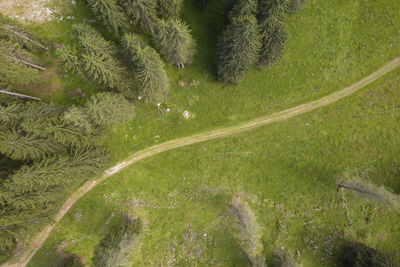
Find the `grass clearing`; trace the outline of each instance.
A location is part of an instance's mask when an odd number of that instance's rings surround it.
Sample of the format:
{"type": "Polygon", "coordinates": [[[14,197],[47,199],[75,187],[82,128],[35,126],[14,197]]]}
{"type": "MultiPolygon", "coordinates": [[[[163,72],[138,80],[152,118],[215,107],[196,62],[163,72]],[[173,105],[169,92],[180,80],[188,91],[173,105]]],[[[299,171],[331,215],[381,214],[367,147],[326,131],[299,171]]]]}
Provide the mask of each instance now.
{"type": "Polygon", "coordinates": [[[232,220],[227,211],[232,196],[239,191],[245,192],[263,230],[264,254],[269,264],[275,264],[277,251],[282,250],[294,256],[306,266],[334,265],[333,246],[343,238],[357,240],[390,255],[396,263],[400,263],[400,255],[397,249],[400,241],[400,229],[396,226],[400,216],[398,212],[381,204],[345,191],[342,196],[337,185],[338,178],[358,176],[362,179],[375,184],[382,184],[399,194],[398,169],[400,161],[398,149],[394,149],[399,142],[400,70],[396,70],[355,95],[319,110],[233,137],[226,138],[166,152],[139,162],[111,178],[94,189],[80,200],[65,217],[31,262],[29,266],[52,266],[51,255],[62,242],[68,241],[67,251],[77,253],[88,263],[94,246],[112,227],[117,227],[121,218],[110,217],[121,210],[142,218],[145,222],[147,231],[142,236],[142,245],[133,265],[138,264],[152,266],[171,260],[178,264],[221,265],[246,265],[246,260],[232,234],[232,220]],[[79,223],[74,217],[78,211],[83,215],[79,223]],[[353,225],[348,224],[349,217],[353,225]]]}

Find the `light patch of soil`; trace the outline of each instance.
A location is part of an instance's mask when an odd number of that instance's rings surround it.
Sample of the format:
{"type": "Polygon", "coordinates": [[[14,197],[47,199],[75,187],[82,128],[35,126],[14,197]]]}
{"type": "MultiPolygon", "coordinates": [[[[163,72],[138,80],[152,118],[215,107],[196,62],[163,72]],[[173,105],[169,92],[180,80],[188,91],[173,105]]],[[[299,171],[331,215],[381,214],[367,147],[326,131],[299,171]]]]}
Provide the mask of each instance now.
{"type": "Polygon", "coordinates": [[[39,23],[43,23],[52,20],[53,16],[54,10],[50,8],[50,4],[52,0],[0,0],[0,12],[6,15],[23,23],[28,23],[32,22],[39,23]]]}

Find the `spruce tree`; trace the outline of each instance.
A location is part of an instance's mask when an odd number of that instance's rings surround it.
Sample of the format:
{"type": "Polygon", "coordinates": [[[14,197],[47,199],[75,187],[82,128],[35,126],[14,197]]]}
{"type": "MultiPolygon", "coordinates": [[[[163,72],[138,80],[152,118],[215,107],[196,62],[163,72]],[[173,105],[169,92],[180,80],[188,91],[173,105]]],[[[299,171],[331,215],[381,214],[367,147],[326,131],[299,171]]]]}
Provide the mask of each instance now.
{"type": "Polygon", "coordinates": [[[58,153],[64,150],[63,146],[51,139],[43,138],[38,137],[31,134],[24,135],[17,131],[15,129],[0,132],[0,152],[12,159],[19,160],[26,160],[39,159],[52,154],[58,153]]]}
{"type": "Polygon", "coordinates": [[[260,56],[260,60],[259,64],[262,66],[267,66],[273,64],[278,61],[281,56],[283,52],[284,46],[286,39],[286,34],[283,27],[283,21],[288,8],[288,0],[259,0],[259,7],[258,20],[260,25],[262,38],[262,47],[260,56]]]}
{"type": "Polygon", "coordinates": [[[85,53],[102,54],[102,55],[106,54],[112,56],[116,56],[118,52],[117,47],[112,42],[105,40],[103,36],[97,31],[92,27],[86,24],[80,23],[82,24],[74,24],[72,27],[77,37],[78,41],[85,51],[85,53]]]}
{"type": "Polygon", "coordinates": [[[78,74],[82,74],[82,67],[78,53],[75,48],[72,48],[68,46],[64,46],[63,48],[58,48],[57,50],[57,54],[61,62],[61,63],[65,69],[72,71],[78,74]]]}
{"type": "Polygon", "coordinates": [[[147,97],[150,102],[159,102],[163,97],[163,93],[169,90],[168,78],[164,68],[164,64],[159,55],[154,49],[149,46],[139,37],[132,34],[126,34],[123,39],[123,44],[135,69],[137,78],[141,84],[142,89],[141,94],[147,97]]]}
{"type": "Polygon", "coordinates": [[[224,31],[222,37],[219,41],[219,56],[217,73],[219,81],[237,83],[243,74],[245,72],[254,66],[258,61],[261,44],[260,40],[261,38],[256,20],[254,16],[242,16],[237,18],[233,18],[231,23],[224,31]]]}
{"type": "Polygon", "coordinates": [[[180,68],[184,68],[184,64],[192,62],[195,51],[195,42],[188,28],[180,19],[174,18],[170,18],[167,20],[159,20],[156,26],[155,34],[154,39],[159,51],[166,61],[171,63],[175,63],[180,68]]]}
{"type": "Polygon", "coordinates": [[[127,13],[132,19],[134,23],[139,23],[143,30],[149,30],[154,35],[154,31],[153,26],[157,19],[156,10],[156,0],[124,0],[123,5],[127,13]]]}
{"type": "Polygon", "coordinates": [[[242,16],[253,16],[256,14],[257,8],[257,0],[238,0],[234,5],[231,10],[229,16],[230,14],[230,19],[236,18],[242,16]]]}
{"type": "Polygon", "coordinates": [[[121,85],[123,81],[122,73],[126,71],[125,70],[120,63],[113,58],[106,55],[90,53],[82,55],[82,64],[84,73],[92,80],[102,85],[104,85],[110,88],[115,89],[121,90],[121,85]]]}
{"type": "Polygon", "coordinates": [[[37,64],[37,58],[32,54],[25,50],[18,44],[11,41],[4,40],[0,40],[0,56],[3,58],[9,59],[15,62],[16,63],[31,67],[37,69],[41,70],[45,70],[46,69],[42,67],[38,65],[37,64]]]}
{"type": "Polygon", "coordinates": [[[85,111],[89,116],[95,125],[103,127],[107,127],[116,125],[124,123],[129,120],[134,116],[134,112],[133,105],[129,102],[120,94],[101,92],[91,97],[87,103],[86,101],[85,111]]]}
{"type": "Polygon", "coordinates": [[[117,36],[119,36],[128,29],[128,20],[123,11],[121,7],[118,5],[116,0],[87,0],[88,3],[93,12],[104,24],[110,28],[113,33],[117,36]]]}
{"type": "Polygon", "coordinates": [[[180,17],[180,13],[183,5],[183,0],[158,0],[158,9],[159,17],[166,19],[171,18],[178,18],[180,17]]]}
{"type": "Polygon", "coordinates": [[[20,113],[23,112],[23,106],[24,105],[15,103],[16,104],[11,104],[7,106],[1,106],[0,104],[0,128],[15,126],[17,122],[20,118],[20,113]]]}

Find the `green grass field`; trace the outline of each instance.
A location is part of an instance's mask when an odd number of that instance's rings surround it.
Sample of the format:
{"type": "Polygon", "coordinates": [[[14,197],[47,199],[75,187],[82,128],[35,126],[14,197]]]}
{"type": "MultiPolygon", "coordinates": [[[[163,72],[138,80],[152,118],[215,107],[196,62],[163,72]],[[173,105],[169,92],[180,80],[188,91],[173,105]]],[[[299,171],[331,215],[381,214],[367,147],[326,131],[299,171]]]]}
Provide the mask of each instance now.
{"type": "MultiPolygon", "coordinates": [[[[141,246],[138,250],[135,265],[141,264],[151,266],[174,258],[182,265],[191,264],[240,266],[247,263],[232,235],[232,221],[226,209],[233,195],[240,191],[245,192],[263,227],[264,253],[269,264],[273,264],[276,249],[283,248],[307,266],[333,263],[333,259],[327,256],[334,238],[340,236],[361,241],[392,255],[399,262],[398,245],[400,241],[399,214],[389,209],[346,192],[345,196],[353,225],[349,228],[337,182],[338,178],[359,175],[364,179],[378,185],[383,184],[398,194],[400,190],[398,165],[400,161],[398,150],[400,94],[397,86],[400,78],[398,70],[362,92],[318,111],[234,137],[192,146],[164,153],[134,165],[96,188],[74,206],[31,262],[31,266],[54,266],[55,249],[67,240],[65,250],[76,253],[89,263],[95,245],[112,227],[118,227],[120,220],[117,210],[121,209],[142,218],[147,223],[141,246]],[[133,198],[142,200],[144,206],[133,208],[126,204],[133,198]],[[83,213],[82,221],[78,222],[73,218],[78,211],[83,213]],[[188,234],[195,236],[196,242],[183,241],[188,234]],[[285,211],[295,215],[285,215],[285,211]]],[[[250,71],[238,85],[223,85],[215,81],[216,42],[223,28],[224,1],[210,0],[204,12],[186,0],[182,17],[192,28],[198,51],[193,64],[180,71],[169,65],[167,71],[172,85],[167,105],[172,112],[163,115],[153,106],[137,101],[136,118],[126,125],[112,129],[105,139],[113,163],[142,148],[174,138],[229,125],[305,103],[341,89],[361,79],[400,54],[400,17],[397,13],[400,3],[392,0],[372,1],[346,1],[310,0],[302,10],[288,15],[284,25],[289,35],[284,55],[277,64],[267,69],[250,71]],[[185,109],[192,114],[187,121],[183,116],[185,109]],[[196,86],[188,87],[193,80],[201,82],[196,86]],[[184,88],[178,85],[180,81],[186,82],[184,88]],[[191,104],[188,100],[191,96],[195,98],[191,104]]],[[[31,25],[32,30],[45,38],[64,44],[73,44],[71,24],[93,17],[81,0],[74,6],[65,5],[65,16],[72,15],[77,19],[50,22],[42,25],[31,25]]],[[[82,103],[80,99],[71,100],[64,97],[64,93],[79,87],[90,94],[102,89],[74,75],[68,73],[68,77],[56,77],[45,83],[56,90],[32,92],[63,104],[82,103]]],[[[48,58],[47,65],[57,71],[56,61],[48,58]]],[[[95,24],[109,38],[101,25],[95,24]]]]}
{"type": "Polygon", "coordinates": [[[118,226],[122,218],[111,214],[118,214],[121,210],[143,219],[146,226],[134,265],[154,266],[167,263],[167,259],[175,259],[178,266],[194,265],[243,266],[247,262],[232,234],[232,220],[227,211],[232,196],[241,191],[245,193],[262,226],[263,232],[264,255],[271,265],[274,261],[274,251],[282,249],[293,255],[305,266],[329,266],[334,263],[333,248],[343,238],[360,241],[393,257],[396,263],[400,263],[398,246],[400,242],[399,213],[380,203],[345,190],[343,196],[346,202],[352,226],[349,226],[343,201],[337,184],[338,180],[359,176],[361,180],[384,185],[396,194],[400,193],[399,168],[400,156],[398,152],[400,108],[400,69],[387,75],[361,92],[322,109],[240,135],[174,150],[139,162],[111,178],[83,197],[70,211],[33,259],[30,266],[54,266],[55,248],[67,241],[66,251],[80,255],[89,264],[94,245],[111,229],[118,226]],[[75,218],[75,214],[79,212],[83,215],[79,223],[75,218]]]}

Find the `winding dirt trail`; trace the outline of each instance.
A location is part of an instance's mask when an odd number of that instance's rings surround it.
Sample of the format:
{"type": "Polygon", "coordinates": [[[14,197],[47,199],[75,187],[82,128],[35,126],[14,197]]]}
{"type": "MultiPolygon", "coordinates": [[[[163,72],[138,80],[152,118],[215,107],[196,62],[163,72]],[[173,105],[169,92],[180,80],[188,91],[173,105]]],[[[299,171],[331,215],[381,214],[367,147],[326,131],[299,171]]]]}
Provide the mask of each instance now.
{"type": "Polygon", "coordinates": [[[352,94],[368,85],[384,75],[400,66],[400,57],[391,61],[375,72],[356,83],[339,91],[314,101],[275,113],[261,117],[233,126],[219,129],[197,134],[190,136],[173,140],[144,149],[135,153],[113,167],[105,171],[102,176],[89,181],[77,190],[68,198],[59,211],[55,219],[55,223],[48,226],[37,235],[26,250],[22,252],[19,258],[3,265],[5,267],[13,267],[26,266],[35,253],[41,248],[45,241],[52,231],[55,226],[75,203],[83,196],[101,182],[118,172],[136,162],[148,157],[173,149],[205,141],[224,137],[244,132],[258,127],[287,119],[319,108],[335,102],[347,96],[352,94]]]}

